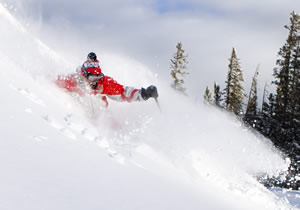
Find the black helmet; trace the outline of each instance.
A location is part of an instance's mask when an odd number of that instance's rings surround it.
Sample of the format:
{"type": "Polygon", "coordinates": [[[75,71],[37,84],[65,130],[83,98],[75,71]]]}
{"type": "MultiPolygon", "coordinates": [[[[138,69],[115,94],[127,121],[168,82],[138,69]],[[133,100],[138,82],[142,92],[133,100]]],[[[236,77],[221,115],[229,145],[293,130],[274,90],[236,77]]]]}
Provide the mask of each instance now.
{"type": "Polygon", "coordinates": [[[94,52],[90,52],[88,55],[88,59],[92,60],[90,61],[95,61],[97,58],[96,54],[94,52]]]}

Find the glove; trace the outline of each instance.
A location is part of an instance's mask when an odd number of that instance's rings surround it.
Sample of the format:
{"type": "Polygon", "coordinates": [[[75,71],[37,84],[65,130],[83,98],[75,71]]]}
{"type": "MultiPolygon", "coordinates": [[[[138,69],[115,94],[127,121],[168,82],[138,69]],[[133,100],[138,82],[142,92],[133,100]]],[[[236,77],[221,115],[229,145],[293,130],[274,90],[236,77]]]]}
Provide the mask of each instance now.
{"type": "Polygon", "coordinates": [[[152,85],[147,88],[146,89],[144,88],[141,89],[141,95],[144,100],[147,100],[152,97],[153,98],[157,98],[158,96],[157,88],[153,85],[152,85]]]}

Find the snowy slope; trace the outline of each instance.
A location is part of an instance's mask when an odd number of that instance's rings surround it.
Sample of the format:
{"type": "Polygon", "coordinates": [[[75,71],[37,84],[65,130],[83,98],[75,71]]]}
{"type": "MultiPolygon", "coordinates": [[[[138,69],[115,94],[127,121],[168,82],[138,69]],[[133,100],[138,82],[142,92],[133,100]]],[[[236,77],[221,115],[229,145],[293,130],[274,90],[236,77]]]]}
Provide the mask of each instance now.
{"type": "Polygon", "coordinates": [[[256,136],[242,126],[230,116],[217,110],[192,102],[170,90],[166,81],[160,81],[143,65],[127,58],[109,54],[102,56],[105,69],[120,82],[140,87],[155,83],[160,89],[161,113],[153,101],[132,104],[111,102],[108,110],[102,110],[94,100],[88,97],[84,99],[89,105],[81,105],[69,95],[55,86],[51,81],[56,73],[73,71],[77,66],[71,66],[79,61],[63,61],[60,56],[32,35],[6,11],[0,3],[0,92],[1,96],[0,147],[0,209],[26,209],[30,210],[41,209],[73,210],[94,209],[153,209],[157,210],[176,209],[291,209],[287,200],[269,191],[255,180],[254,176],[261,173],[273,174],[285,169],[287,164],[267,140],[256,136]],[[97,117],[90,118],[91,111],[97,113],[97,117]]]}

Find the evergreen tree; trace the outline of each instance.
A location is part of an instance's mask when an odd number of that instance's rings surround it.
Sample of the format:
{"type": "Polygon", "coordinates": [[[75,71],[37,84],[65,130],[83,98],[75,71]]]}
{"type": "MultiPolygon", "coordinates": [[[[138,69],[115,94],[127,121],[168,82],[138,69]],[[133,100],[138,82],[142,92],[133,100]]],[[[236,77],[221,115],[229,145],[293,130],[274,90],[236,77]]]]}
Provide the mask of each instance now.
{"type": "Polygon", "coordinates": [[[220,87],[215,81],[214,86],[214,103],[217,107],[221,107],[222,95],[222,93],[220,91],[220,87]]]}
{"type": "Polygon", "coordinates": [[[258,112],[258,116],[256,129],[262,134],[268,137],[267,133],[268,133],[267,129],[268,125],[269,120],[270,122],[269,110],[269,103],[266,102],[266,97],[268,93],[267,88],[267,82],[266,82],[264,87],[262,101],[262,105],[260,111],[258,112]]]}
{"type": "Polygon", "coordinates": [[[296,127],[300,118],[297,119],[297,110],[299,106],[299,90],[298,92],[300,74],[299,65],[299,54],[300,20],[300,16],[293,12],[292,11],[290,21],[290,26],[285,26],[285,28],[289,30],[289,34],[285,44],[280,50],[278,54],[280,58],[276,62],[277,67],[274,70],[274,75],[276,79],[274,82],[277,87],[276,91],[276,95],[275,118],[280,124],[279,129],[276,130],[274,137],[281,147],[288,150],[293,147],[293,143],[296,139],[299,127],[296,127]]]}
{"type": "Polygon", "coordinates": [[[208,104],[212,104],[212,97],[210,89],[207,87],[206,88],[204,96],[204,102],[208,104]]]}
{"type": "Polygon", "coordinates": [[[244,121],[252,127],[256,127],[257,115],[257,77],[259,73],[258,74],[258,69],[257,69],[253,77],[251,86],[249,96],[246,112],[244,117],[244,121]]]}
{"type": "Polygon", "coordinates": [[[272,130],[269,135],[274,144],[288,154],[291,159],[291,164],[289,168],[289,174],[287,175],[285,185],[297,190],[300,186],[300,180],[294,178],[300,174],[300,128],[300,96],[300,60],[299,62],[300,54],[300,16],[292,11],[290,19],[290,25],[284,27],[289,31],[287,40],[283,47],[280,50],[278,54],[279,58],[276,63],[276,68],[274,68],[274,75],[276,79],[274,83],[277,87],[276,91],[275,108],[271,126],[272,130]]]}
{"type": "Polygon", "coordinates": [[[233,47],[231,58],[228,60],[230,61],[226,84],[225,93],[226,93],[225,100],[225,105],[227,110],[234,113],[239,116],[242,112],[243,103],[244,95],[244,89],[241,83],[244,81],[241,68],[239,63],[239,59],[238,59],[234,48],[233,47]]]}
{"type": "MultiPolygon", "coordinates": [[[[292,15],[293,19],[296,23],[295,22],[294,39],[295,45],[292,50],[291,67],[292,81],[291,102],[290,100],[291,116],[291,128],[292,128],[290,133],[291,137],[295,142],[293,143],[296,143],[300,145],[300,95],[300,15],[296,15],[293,11],[292,15]]],[[[289,29],[291,30],[292,26],[289,29]]]]}
{"type": "MultiPolygon", "coordinates": [[[[258,114],[256,126],[255,128],[263,135],[267,137],[272,139],[272,138],[274,135],[274,131],[278,128],[278,124],[276,120],[274,119],[275,111],[275,107],[276,101],[275,103],[275,98],[274,94],[271,93],[268,98],[268,102],[264,101],[263,102],[262,108],[259,112],[258,114]]],[[[274,141],[275,145],[277,144],[274,141]]]]}
{"type": "Polygon", "coordinates": [[[275,96],[275,95],[271,93],[268,98],[269,103],[264,103],[263,108],[263,112],[265,113],[266,117],[264,121],[265,122],[265,126],[266,132],[265,130],[265,135],[273,139],[274,139],[275,134],[274,133],[275,130],[278,130],[279,126],[279,125],[278,121],[274,118],[275,114],[276,101],[275,96]]]}
{"type": "Polygon", "coordinates": [[[264,108],[265,102],[266,104],[265,100],[266,96],[268,93],[267,89],[268,85],[266,81],[263,92],[262,105],[261,110],[265,109],[264,108]]]}
{"type": "Polygon", "coordinates": [[[294,38],[293,43],[295,44],[292,49],[290,70],[291,72],[291,96],[289,104],[289,114],[290,116],[289,121],[290,128],[287,133],[291,141],[291,146],[289,149],[290,156],[292,160],[290,167],[290,183],[292,188],[296,189],[300,189],[300,180],[295,179],[295,177],[300,175],[300,115],[300,16],[293,11],[291,19],[291,26],[287,27],[291,32],[294,26],[294,28],[292,37],[294,38]]]}
{"type": "Polygon", "coordinates": [[[183,93],[185,93],[186,89],[184,86],[184,82],[183,78],[188,72],[186,71],[188,62],[187,61],[187,55],[184,54],[184,50],[182,48],[182,44],[183,43],[179,42],[176,47],[178,52],[174,53],[172,60],[171,58],[171,75],[174,80],[172,84],[172,86],[174,89],[183,93]]]}

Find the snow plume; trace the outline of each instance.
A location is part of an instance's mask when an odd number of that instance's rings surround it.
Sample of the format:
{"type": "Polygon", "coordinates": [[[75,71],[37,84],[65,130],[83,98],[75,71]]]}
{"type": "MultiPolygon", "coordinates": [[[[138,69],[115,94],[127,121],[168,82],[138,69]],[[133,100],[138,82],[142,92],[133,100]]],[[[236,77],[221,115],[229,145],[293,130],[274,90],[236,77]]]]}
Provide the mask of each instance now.
{"type": "Polygon", "coordinates": [[[0,20],[1,46],[2,52],[14,63],[20,67],[24,70],[30,73],[35,76],[48,76],[52,74],[60,68],[66,69],[68,67],[61,57],[57,55],[57,53],[48,48],[41,40],[32,36],[23,25],[20,24],[5,8],[1,3],[0,5],[0,20]]]}
{"type": "Polygon", "coordinates": [[[97,105],[97,99],[90,97],[79,99],[87,102],[85,106],[80,105],[69,95],[55,86],[51,81],[57,72],[69,72],[76,68],[77,61],[67,63],[54,51],[50,49],[38,39],[34,37],[11,16],[0,3],[0,69],[1,116],[0,145],[0,209],[70,209],[74,210],[89,209],[154,209],[159,210],[174,209],[291,209],[287,201],[278,197],[256,181],[255,176],[262,173],[274,174],[287,168],[287,164],[267,139],[256,136],[231,116],[216,109],[192,102],[189,98],[176,94],[169,86],[168,81],[161,81],[146,66],[127,58],[107,53],[101,57],[104,70],[122,83],[138,87],[154,84],[159,87],[161,111],[153,100],[133,104],[112,102],[106,111],[97,105]],[[92,117],[86,113],[93,113],[92,117]]]}

